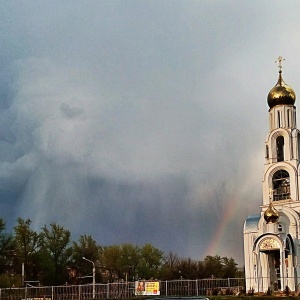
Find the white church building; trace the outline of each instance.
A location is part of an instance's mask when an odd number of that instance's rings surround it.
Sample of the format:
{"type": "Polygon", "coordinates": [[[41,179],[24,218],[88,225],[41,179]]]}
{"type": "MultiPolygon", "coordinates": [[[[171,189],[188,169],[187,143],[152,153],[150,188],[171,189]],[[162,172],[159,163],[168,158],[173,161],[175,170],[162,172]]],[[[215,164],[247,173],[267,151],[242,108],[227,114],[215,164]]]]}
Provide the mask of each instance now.
{"type": "Polygon", "coordinates": [[[282,57],[278,57],[279,75],[277,84],[270,91],[267,98],[269,109],[269,130],[265,143],[265,163],[262,183],[263,191],[263,201],[260,214],[249,216],[244,224],[244,247],[245,263],[246,291],[254,289],[254,292],[265,292],[269,289],[274,290],[284,290],[287,286],[292,291],[298,290],[298,284],[300,284],[300,190],[299,182],[300,178],[300,133],[296,125],[296,109],[295,105],[296,96],[294,90],[283,81],[282,74],[282,57]]]}

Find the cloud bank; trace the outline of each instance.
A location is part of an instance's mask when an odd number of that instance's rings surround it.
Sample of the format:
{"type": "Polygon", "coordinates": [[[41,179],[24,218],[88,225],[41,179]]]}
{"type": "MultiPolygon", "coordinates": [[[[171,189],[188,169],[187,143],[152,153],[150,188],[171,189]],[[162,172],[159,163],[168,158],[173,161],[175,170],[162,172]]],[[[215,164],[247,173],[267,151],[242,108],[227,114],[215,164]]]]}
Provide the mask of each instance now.
{"type": "Polygon", "coordinates": [[[90,234],[102,245],[127,242],[138,244],[149,242],[167,252],[171,250],[182,256],[200,259],[207,255],[231,256],[243,265],[242,228],[247,216],[258,212],[261,201],[261,183],[264,159],[264,139],[268,132],[268,112],[266,96],[277,80],[275,60],[279,54],[287,58],[283,75],[285,80],[297,93],[299,73],[297,66],[300,40],[297,34],[300,24],[297,14],[298,2],[265,2],[237,3],[233,1],[147,1],[92,1],[86,2],[28,1],[19,3],[3,2],[0,14],[1,63],[0,82],[0,206],[3,217],[11,229],[17,217],[31,218],[36,229],[54,221],[71,230],[74,239],[81,234],[90,234]]]}

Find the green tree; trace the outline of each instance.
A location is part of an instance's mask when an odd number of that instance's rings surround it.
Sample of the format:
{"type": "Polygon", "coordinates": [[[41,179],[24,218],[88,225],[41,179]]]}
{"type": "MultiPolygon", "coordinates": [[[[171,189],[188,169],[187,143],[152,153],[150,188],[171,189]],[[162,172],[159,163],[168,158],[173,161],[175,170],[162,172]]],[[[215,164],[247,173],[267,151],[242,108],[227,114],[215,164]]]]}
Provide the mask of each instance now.
{"type": "Polygon", "coordinates": [[[237,268],[237,264],[234,260],[233,258],[221,257],[217,255],[215,256],[206,256],[204,260],[204,277],[207,278],[213,276],[216,278],[232,278],[236,277],[238,269],[237,268]]]}
{"type": "Polygon", "coordinates": [[[55,223],[51,223],[49,229],[45,224],[40,234],[41,248],[41,257],[43,273],[43,278],[45,283],[57,285],[58,284],[62,284],[68,280],[68,273],[67,266],[70,259],[71,253],[71,248],[69,247],[70,241],[70,231],[63,228],[55,223]]]}
{"type": "Polygon", "coordinates": [[[160,268],[162,265],[163,256],[163,252],[156,248],[150,244],[145,244],[140,250],[140,260],[138,270],[139,277],[142,278],[146,279],[157,278],[160,268]]]}
{"type": "Polygon", "coordinates": [[[111,282],[115,279],[122,273],[122,269],[120,261],[121,259],[121,247],[118,245],[110,245],[112,246],[107,246],[103,248],[102,256],[103,266],[104,266],[107,273],[106,280],[108,280],[111,282]]]}
{"type": "Polygon", "coordinates": [[[188,258],[186,259],[181,259],[177,267],[179,271],[180,277],[182,279],[195,279],[199,278],[198,275],[198,265],[197,261],[190,259],[192,258],[188,258]]]}
{"type": "Polygon", "coordinates": [[[222,257],[221,261],[222,261],[223,268],[223,272],[222,277],[225,278],[235,278],[237,274],[238,271],[237,264],[234,260],[233,258],[222,257]]]}
{"type": "Polygon", "coordinates": [[[30,226],[32,222],[30,219],[25,220],[20,218],[17,219],[17,224],[14,228],[14,240],[15,250],[17,261],[19,265],[24,264],[25,273],[24,276],[24,280],[36,280],[38,277],[38,273],[39,267],[38,262],[39,238],[39,234],[31,229],[30,226]]]}
{"type": "Polygon", "coordinates": [[[5,221],[1,218],[0,219],[0,270],[1,274],[3,274],[0,278],[0,287],[6,287],[10,284],[15,282],[10,278],[12,277],[7,274],[16,274],[15,265],[14,263],[15,259],[15,252],[13,246],[13,238],[11,234],[7,234],[5,230],[6,230],[6,225],[5,221]]]}
{"type": "Polygon", "coordinates": [[[106,271],[109,272],[109,276],[107,279],[111,281],[117,279],[127,280],[130,281],[134,280],[139,277],[141,277],[140,273],[142,269],[140,263],[142,259],[141,254],[141,249],[138,247],[131,244],[123,244],[121,245],[114,245],[103,248],[102,258],[103,266],[105,266],[106,271]]]}
{"type": "Polygon", "coordinates": [[[0,288],[10,288],[14,286],[15,287],[21,287],[22,285],[22,283],[21,276],[17,275],[14,274],[13,277],[10,273],[6,273],[4,274],[0,274],[0,288]]]}
{"type": "Polygon", "coordinates": [[[205,278],[205,265],[204,261],[198,261],[197,264],[197,274],[199,275],[196,277],[200,279],[205,278]]]}
{"type": "Polygon", "coordinates": [[[138,270],[137,269],[140,259],[140,251],[138,247],[131,244],[122,244],[120,247],[121,255],[120,253],[119,266],[119,278],[124,280],[133,281],[137,275],[138,270]]]}
{"type": "Polygon", "coordinates": [[[91,261],[95,263],[96,269],[96,282],[102,281],[101,270],[101,248],[96,242],[90,235],[80,235],[78,242],[73,242],[72,249],[72,254],[71,261],[69,265],[71,269],[70,283],[77,283],[78,276],[85,276],[86,274],[90,274],[92,270],[92,266],[90,264],[83,260],[83,256],[84,257],[91,261]]]}
{"type": "Polygon", "coordinates": [[[8,235],[5,231],[6,229],[6,223],[1,217],[0,220],[0,255],[5,255],[7,251],[13,250],[12,249],[12,237],[9,233],[8,235]]]}
{"type": "Polygon", "coordinates": [[[159,278],[162,280],[170,280],[177,279],[180,277],[178,265],[179,265],[180,260],[177,255],[177,254],[170,251],[168,254],[163,257],[163,263],[159,274],[159,278]]]}
{"type": "Polygon", "coordinates": [[[220,256],[216,255],[217,256],[206,256],[204,260],[204,277],[207,278],[213,277],[216,278],[222,278],[223,274],[223,264],[220,256]]]}

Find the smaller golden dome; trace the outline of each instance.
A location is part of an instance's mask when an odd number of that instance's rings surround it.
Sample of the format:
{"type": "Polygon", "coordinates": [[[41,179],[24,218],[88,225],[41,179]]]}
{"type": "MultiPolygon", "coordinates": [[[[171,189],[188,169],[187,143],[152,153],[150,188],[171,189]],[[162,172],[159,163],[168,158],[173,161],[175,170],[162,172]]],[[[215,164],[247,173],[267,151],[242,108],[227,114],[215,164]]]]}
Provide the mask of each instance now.
{"type": "Polygon", "coordinates": [[[275,208],[272,203],[270,203],[268,208],[264,213],[264,218],[267,224],[271,223],[275,223],[277,222],[279,218],[279,214],[277,210],[275,208]]]}
{"type": "Polygon", "coordinates": [[[272,108],[277,105],[294,105],[296,99],[296,95],[293,89],[284,82],[282,78],[282,72],[280,69],[279,74],[279,76],[277,84],[271,89],[268,95],[267,99],[269,107],[272,108]]]}

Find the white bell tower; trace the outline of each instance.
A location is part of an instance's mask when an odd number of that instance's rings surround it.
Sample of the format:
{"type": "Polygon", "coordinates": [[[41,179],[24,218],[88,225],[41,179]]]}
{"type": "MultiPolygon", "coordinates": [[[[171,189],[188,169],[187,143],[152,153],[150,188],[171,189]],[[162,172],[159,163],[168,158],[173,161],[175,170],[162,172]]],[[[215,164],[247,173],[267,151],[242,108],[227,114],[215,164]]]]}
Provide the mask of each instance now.
{"type": "Polygon", "coordinates": [[[244,225],[244,246],[246,281],[246,289],[258,292],[265,292],[269,289],[274,291],[283,290],[287,287],[291,290],[296,290],[300,279],[300,242],[300,218],[299,183],[299,148],[300,134],[296,126],[296,107],[294,106],[296,98],[295,92],[282,80],[282,63],[284,59],[280,56],[277,61],[279,69],[279,77],[277,83],[270,91],[267,98],[269,109],[269,131],[265,144],[265,161],[262,185],[263,189],[263,196],[260,214],[249,216],[244,225]]]}
{"type": "Polygon", "coordinates": [[[269,115],[269,132],[265,144],[265,164],[263,180],[263,204],[267,205],[272,201],[278,201],[291,199],[294,200],[299,200],[298,168],[299,160],[299,131],[296,127],[296,108],[294,105],[296,97],[292,88],[287,85],[282,78],[282,57],[278,57],[279,69],[279,76],[277,84],[271,90],[268,95],[269,115]]]}

